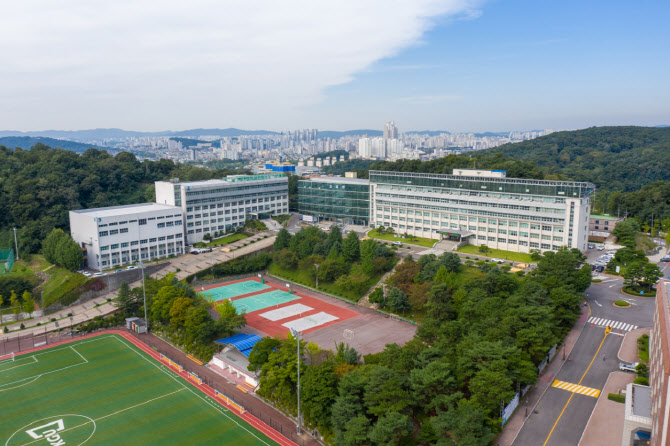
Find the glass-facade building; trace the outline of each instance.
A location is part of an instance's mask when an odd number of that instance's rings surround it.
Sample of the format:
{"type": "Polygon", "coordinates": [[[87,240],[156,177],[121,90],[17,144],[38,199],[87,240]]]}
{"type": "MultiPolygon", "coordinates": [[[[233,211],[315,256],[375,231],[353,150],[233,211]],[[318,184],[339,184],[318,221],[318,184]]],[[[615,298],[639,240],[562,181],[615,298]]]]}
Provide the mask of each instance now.
{"type": "Polygon", "coordinates": [[[355,224],[368,225],[370,213],[370,181],[362,179],[338,177],[320,177],[307,180],[299,180],[298,185],[298,209],[301,214],[311,216],[319,220],[340,220],[355,224]]]}
{"type": "Polygon", "coordinates": [[[542,251],[557,250],[562,246],[584,250],[587,246],[590,200],[596,188],[592,183],[506,178],[504,171],[461,170],[455,169],[453,175],[379,171],[370,171],[370,226],[392,227],[396,232],[437,239],[466,240],[471,244],[524,253],[536,248],[542,251]]]}

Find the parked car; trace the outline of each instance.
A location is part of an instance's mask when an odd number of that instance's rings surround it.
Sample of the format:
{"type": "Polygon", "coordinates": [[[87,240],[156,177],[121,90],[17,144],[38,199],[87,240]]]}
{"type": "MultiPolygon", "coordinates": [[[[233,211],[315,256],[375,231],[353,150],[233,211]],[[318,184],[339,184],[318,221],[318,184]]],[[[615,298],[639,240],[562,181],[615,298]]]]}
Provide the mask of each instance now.
{"type": "Polygon", "coordinates": [[[604,249],[604,245],[598,245],[597,248],[598,251],[603,251],[604,249]]]}
{"type": "Polygon", "coordinates": [[[639,363],[620,362],[619,366],[619,370],[629,372],[636,373],[636,367],[639,363]]]}
{"type": "Polygon", "coordinates": [[[120,269],[118,270],[116,270],[115,273],[116,274],[124,272],[124,270],[120,269]]]}
{"type": "Polygon", "coordinates": [[[200,250],[201,253],[205,253],[212,252],[212,248],[204,248],[200,250]]]}
{"type": "Polygon", "coordinates": [[[393,241],[393,245],[395,245],[399,246],[403,243],[399,241],[395,241],[394,243],[393,241]]]}
{"type": "Polygon", "coordinates": [[[616,252],[616,250],[609,250],[611,251],[607,251],[607,254],[611,256],[615,256],[616,252]]]}
{"type": "Polygon", "coordinates": [[[91,273],[87,271],[83,271],[82,274],[87,277],[91,277],[92,275],[91,273]]]}
{"type": "Polygon", "coordinates": [[[190,254],[197,255],[201,252],[197,249],[192,249],[190,252],[190,254]]]}
{"type": "Polygon", "coordinates": [[[128,270],[134,270],[139,268],[136,266],[130,265],[132,266],[129,266],[125,269],[128,270]]]}
{"type": "Polygon", "coordinates": [[[594,271],[596,267],[596,266],[595,264],[591,264],[591,270],[594,271]]]}
{"type": "Polygon", "coordinates": [[[100,273],[97,273],[93,274],[93,277],[101,277],[106,276],[106,273],[98,272],[100,273]]]}
{"type": "Polygon", "coordinates": [[[604,271],[605,267],[602,265],[598,265],[596,268],[596,272],[600,273],[604,271]]]}
{"type": "Polygon", "coordinates": [[[495,263],[504,263],[504,260],[499,258],[492,258],[491,261],[495,263]]]}
{"type": "Polygon", "coordinates": [[[661,262],[670,262],[670,255],[667,255],[661,258],[661,262]]]}
{"type": "Polygon", "coordinates": [[[596,247],[597,246],[593,243],[590,243],[587,245],[588,249],[595,249],[596,247]]]}

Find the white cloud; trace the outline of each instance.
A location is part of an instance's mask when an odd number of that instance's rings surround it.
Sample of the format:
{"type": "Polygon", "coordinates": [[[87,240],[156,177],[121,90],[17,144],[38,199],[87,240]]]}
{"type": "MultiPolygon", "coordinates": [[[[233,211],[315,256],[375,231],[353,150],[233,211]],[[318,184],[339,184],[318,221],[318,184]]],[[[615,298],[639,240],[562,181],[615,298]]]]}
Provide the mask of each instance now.
{"type": "Polygon", "coordinates": [[[4,62],[0,74],[0,119],[3,128],[33,129],[114,126],[136,129],[153,129],[220,126],[262,127],[280,128],[301,123],[292,121],[300,107],[321,102],[325,88],[351,81],[354,75],[418,42],[437,18],[476,17],[478,0],[341,0],[328,2],[311,0],[198,0],[182,1],[116,0],[27,0],[3,2],[0,8],[3,25],[0,29],[0,53],[4,62]]]}

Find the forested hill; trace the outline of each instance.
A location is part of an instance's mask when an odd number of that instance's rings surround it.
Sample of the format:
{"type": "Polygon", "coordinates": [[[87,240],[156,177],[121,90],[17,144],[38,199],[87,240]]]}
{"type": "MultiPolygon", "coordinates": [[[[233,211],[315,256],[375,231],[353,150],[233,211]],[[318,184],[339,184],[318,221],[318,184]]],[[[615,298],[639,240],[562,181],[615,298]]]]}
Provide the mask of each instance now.
{"type": "Polygon", "coordinates": [[[81,209],[155,201],[154,181],[177,177],[183,181],[219,178],[232,173],[243,173],[222,169],[212,170],[174,163],[170,160],[146,161],[139,162],[132,154],[125,152],[112,156],[103,150],[89,149],[80,155],[72,151],[52,148],[39,144],[30,150],[10,149],[0,145],[0,248],[11,246],[10,227],[17,226],[21,252],[35,252],[39,250],[41,242],[54,227],[69,231],[68,210],[81,209]]]}
{"type": "Polygon", "coordinates": [[[670,181],[670,128],[628,127],[595,127],[581,130],[558,132],[531,140],[518,143],[509,144],[479,152],[483,154],[500,153],[506,157],[532,162],[545,172],[559,174],[571,180],[593,182],[599,188],[611,190],[632,191],[638,190],[643,186],[659,180],[670,181]]]}
{"type": "Polygon", "coordinates": [[[116,152],[119,150],[113,149],[109,149],[91,144],[88,144],[65,140],[56,139],[47,137],[12,136],[8,136],[6,137],[0,137],[0,146],[15,148],[29,149],[37,144],[43,144],[52,147],[56,147],[77,152],[82,153],[91,148],[110,150],[116,152]]]}

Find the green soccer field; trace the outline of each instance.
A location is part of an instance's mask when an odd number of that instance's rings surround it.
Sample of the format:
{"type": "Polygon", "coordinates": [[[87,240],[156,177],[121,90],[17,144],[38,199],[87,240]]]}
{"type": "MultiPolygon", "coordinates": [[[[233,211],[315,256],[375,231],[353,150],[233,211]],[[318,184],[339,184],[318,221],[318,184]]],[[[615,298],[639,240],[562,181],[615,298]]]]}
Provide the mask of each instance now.
{"type": "Polygon", "coordinates": [[[164,366],[151,358],[122,336],[107,334],[17,357],[12,361],[0,361],[0,402],[2,417],[0,424],[0,443],[7,446],[26,445],[79,445],[85,443],[92,445],[234,445],[273,446],[277,444],[196,389],[164,366]]]}

